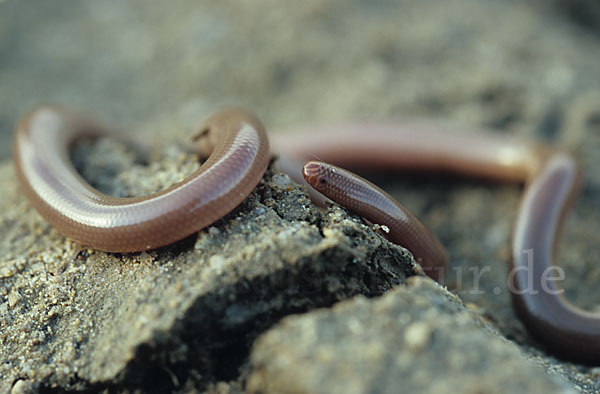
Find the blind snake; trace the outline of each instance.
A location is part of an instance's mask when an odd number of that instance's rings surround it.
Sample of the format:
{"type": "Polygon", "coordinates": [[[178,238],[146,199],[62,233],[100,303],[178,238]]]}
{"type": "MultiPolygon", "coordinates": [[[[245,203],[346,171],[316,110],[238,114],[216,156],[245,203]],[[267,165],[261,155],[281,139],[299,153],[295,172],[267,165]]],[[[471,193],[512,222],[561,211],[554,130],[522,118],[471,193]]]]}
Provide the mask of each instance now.
{"type": "MultiPolygon", "coordinates": [[[[305,177],[309,185],[333,200],[389,230],[388,238],[407,247],[423,265],[427,274],[436,279],[446,263],[446,253],[435,237],[406,209],[374,185],[347,171],[329,164],[312,161],[302,167],[291,164],[315,156],[341,166],[386,167],[419,171],[442,171],[526,184],[512,241],[512,257],[509,280],[516,312],[532,334],[558,356],[574,361],[600,363],[600,315],[576,308],[559,293],[553,280],[542,281],[552,269],[557,235],[564,217],[576,193],[581,177],[577,162],[569,153],[536,144],[527,144],[487,134],[451,134],[443,130],[415,125],[381,124],[355,125],[317,130],[309,134],[277,135],[270,138],[275,152],[280,153],[279,164],[295,181],[305,177]]],[[[74,142],[80,137],[97,137],[110,134],[110,130],[81,113],[59,106],[42,106],[27,114],[17,126],[13,146],[14,165],[23,191],[40,214],[61,233],[85,245],[105,251],[122,252],[140,251],[170,244],[211,224],[238,206],[259,182],[270,160],[269,141],[261,121],[243,109],[222,110],[209,117],[201,128],[203,140],[210,142],[213,152],[197,171],[181,182],[163,191],[145,197],[117,198],[102,194],[86,183],[70,162],[69,151],[74,142]]]]}
{"type": "Polygon", "coordinates": [[[182,182],[160,192],[148,196],[131,198],[116,198],[100,193],[84,181],[70,162],[69,149],[78,138],[102,136],[111,133],[102,125],[75,111],[53,106],[45,106],[32,111],[17,126],[13,148],[14,161],[19,180],[25,193],[39,213],[61,233],[90,247],[109,252],[131,252],[155,248],[175,242],[218,220],[241,203],[259,182],[270,160],[268,138],[259,120],[249,113],[240,109],[217,112],[206,120],[201,129],[207,133],[205,140],[214,145],[212,153],[199,169],[182,182]]]}

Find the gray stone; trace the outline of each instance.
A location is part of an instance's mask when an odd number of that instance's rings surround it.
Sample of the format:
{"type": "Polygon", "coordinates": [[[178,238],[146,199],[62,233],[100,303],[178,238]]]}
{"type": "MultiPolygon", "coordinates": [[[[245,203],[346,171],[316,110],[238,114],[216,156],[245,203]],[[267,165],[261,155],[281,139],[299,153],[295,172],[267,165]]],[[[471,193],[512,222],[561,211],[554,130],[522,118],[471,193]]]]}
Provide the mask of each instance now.
{"type": "Polygon", "coordinates": [[[466,308],[458,298],[428,278],[412,277],[406,283],[377,298],[369,300],[362,296],[338,303],[334,307],[311,312],[304,315],[287,317],[256,341],[251,356],[252,372],[248,380],[248,391],[252,393],[326,393],[330,394],[389,393],[513,393],[518,392],[575,393],[564,380],[548,376],[537,364],[524,358],[517,346],[505,339],[480,315],[466,308]]]}
{"type": "MultiPolygon", "coordinates": [[[[274,184],[270,172],[238,209],[206,230],[172,246],[148,252],[120,255],[90,250],[61,236],[38,216],[17,188],[13,168],[7,163],[0,167],[0,181],[9,186],[0,203],[0,245],[4,258],[0,263],[0,379],[3,389],[21,390],[26,386],[70,389],[169,390],[181,387],[202,387],[209,383],[236,379],[254,338],[283,316],[329,305],[357,294],[379,295],[421,271],[407,251],[386,241],[358,218],[350,217],[338,207],[332,207],[324,216],[311,204],[304,191],[278,175],[274,184]]],[[[180,161],[170,160],[168,154],[162,162],[147,166],[136,164],[133,156],[110,140],[77,149],[73,155],[83,174],[101,158],[107,162],[125,164],[114,171],[91,171],[88,180],[105,191],[134,190],[138,193],[151,192],[145,179],[152,179],[151,186],[161,190],[195,169],[197,165],[179,166],[179,162],[196,163],[195,156],[182,153],[180,161]]]]}

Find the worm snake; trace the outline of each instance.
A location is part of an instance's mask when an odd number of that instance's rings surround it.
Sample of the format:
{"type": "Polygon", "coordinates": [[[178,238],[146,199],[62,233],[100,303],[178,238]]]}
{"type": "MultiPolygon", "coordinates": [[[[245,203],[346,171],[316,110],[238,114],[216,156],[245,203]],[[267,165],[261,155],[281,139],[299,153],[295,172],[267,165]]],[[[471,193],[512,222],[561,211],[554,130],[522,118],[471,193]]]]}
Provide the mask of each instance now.
{"type": "MultiPolygon", "coordinates": [[[[382,167],[414,171],[440,171],[526,184],[513,237],[509,282],[516,312],[534,337],[559,356],[575,361],[600,363],[600,315],[578,309],[557,292],[552,274],[557,233],[575,195],[581,178],[578,163],[569,153],[536,144],[528,144],[488,134],[459,134],[420,125],[377,124],[353,126],[326,128],[303,134],[272,136],[271,142],[279,157],[278,166],[299,182],[304,176],[310,185],[328,197],[389,230],[388,238],[407,247],[431,277],[437,278],[447,259],[444,249],[434,236],[406,209],[373,184],[339,167],[313,161],[301,166],[308,158],[318,157],[339,166],[382,167]]],[[[51,225],[70,238],[100,250],[118,252],[139,251],[166,245],[200,230],[235,209],[259,182],[270,160],[269,144],[264,128],[252,114],[240,109],[220,110],[205,121],[201,134],[214,145],[208,160],[193,174],[180,183],[160,192],[145,197],[119,198],[103,195],[87,184],[70,163],[69,148],[81,136],[94,137],[110,134],[109,130],[80,113],[60,107],[44,106],[29,113],[17,126],[13,147],[14,164],[22,188],[34,207],[51,225]]]]}
{"type": "Polygon", "coordinates": [[[41,215],[60,232],[81,243],[103,251],[122,252],[140,251],[170,244],[200,230],[228,213],[241,203],[259,182],[270,160],[268,140],[262,125],[252,114],[240,109],[217,112],[206,120],[201,130],[205,132],[205,140],[215,143],[209,159],[194,173],[182,182],[160,192],[145,197],[117,198],[102,194],[87,184],[76,171],[70,161],[69,148],[78,138],[100,136],[110,133],[99,124],[90,120],[82,114],[59,107],[45,106],[30,112],[17,127],[13,147],[15,167],[24,192],[41,215]]]}

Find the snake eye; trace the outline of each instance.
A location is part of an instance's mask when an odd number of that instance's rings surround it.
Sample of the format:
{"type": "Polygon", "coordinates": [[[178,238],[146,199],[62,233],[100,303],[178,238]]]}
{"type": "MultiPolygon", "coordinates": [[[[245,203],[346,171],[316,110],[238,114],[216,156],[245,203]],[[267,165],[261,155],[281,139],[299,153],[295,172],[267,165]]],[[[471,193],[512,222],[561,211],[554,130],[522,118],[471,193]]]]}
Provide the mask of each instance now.
{"type": "Polygon", "coordinates": [[[322,184],[323,185],[327,183],[327,180],[325,178],[321,178],[319,181],[321,185],[322,184]]]}

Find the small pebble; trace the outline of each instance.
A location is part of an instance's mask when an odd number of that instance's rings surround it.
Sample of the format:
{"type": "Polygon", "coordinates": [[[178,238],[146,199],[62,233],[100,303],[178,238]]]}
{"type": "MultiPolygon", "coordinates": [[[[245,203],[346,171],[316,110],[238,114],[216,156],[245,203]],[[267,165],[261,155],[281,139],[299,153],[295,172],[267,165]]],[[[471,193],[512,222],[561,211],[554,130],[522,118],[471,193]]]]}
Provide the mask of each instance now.
{"type": "Polygon", "coordinates": [[[431,335],[431,330],[428,324],[424,322],[416,322],[409,325],[406,329],[404,333],[404,339],[406,343],[407,347],[414,351],[418,351],[423,349],[426,345],[431,335]]]}

